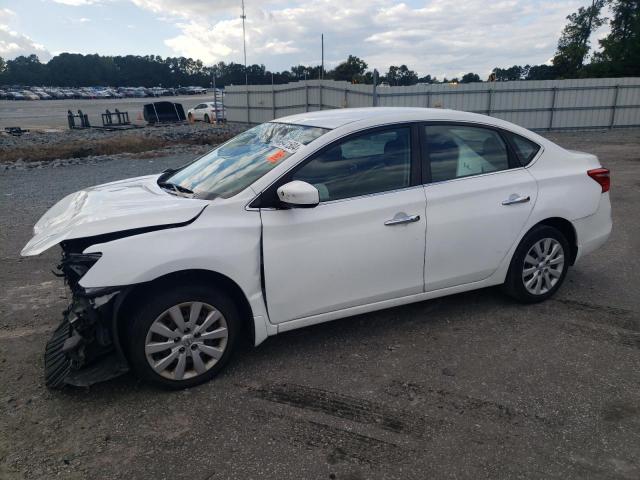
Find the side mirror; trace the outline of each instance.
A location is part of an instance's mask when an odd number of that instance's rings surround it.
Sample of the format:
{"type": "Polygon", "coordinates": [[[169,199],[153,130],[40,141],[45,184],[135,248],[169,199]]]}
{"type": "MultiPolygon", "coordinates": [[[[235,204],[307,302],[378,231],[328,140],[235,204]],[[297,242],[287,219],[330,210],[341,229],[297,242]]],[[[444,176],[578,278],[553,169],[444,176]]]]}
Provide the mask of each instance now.
{"type": "Polygon", "coordinates": [[[280,201],[293,207],[304,208],[311,208],[317,206],[319,203],[319,192],[315,187],[306,182],[295,180],[283,185],[277,189],[277,194],[280,201]]]}

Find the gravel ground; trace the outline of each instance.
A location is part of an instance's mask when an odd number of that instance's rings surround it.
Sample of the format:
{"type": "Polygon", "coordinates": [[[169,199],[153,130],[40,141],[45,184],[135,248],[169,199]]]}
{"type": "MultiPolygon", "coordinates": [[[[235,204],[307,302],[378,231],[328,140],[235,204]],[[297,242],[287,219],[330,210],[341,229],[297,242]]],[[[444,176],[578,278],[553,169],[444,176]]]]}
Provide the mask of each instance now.
{"type": "Polygon", "coordinates": [[[63,157],[62,164],[75,163],[83,163],[75,161],[68,162],[69,159],[76,160],[90,156],[128,152],[144,152],[162,148],[182,147],[186,145],[211,145],[216,144],[246,129],[244,124],[226,124],[214,125],[201,122],[192,124],[186,123],[160,125],[121,131],[110,131],[95,129],[47,131],[34,131],[16,137],[0,131],[0,171],[8,169],[36,167],[63,157]]]}
{"type": "Polygon", "coordinates": [[[493,288],[373,313],[292,332],[268,339],[260,348],[242,347],[219,378],[198,388],[172,393],[156,390],[128,376],[85,390],[47,391],[42,378],[44,344],[66,305],[60,283],[49,273],[58,258],[57,250],[32,259],[19,259],[18,252],[30,236],[31,226],[55,200],[84,186],[154,172],[187,161],[192,154],[143,159],[120,156],[91,163],[5,171],[0,176],[0,280],[0,479],[118,479],[145,478],[166,479],[287,478],[369,479],[480,478],[640,479],[640,226],[640,130],[617,131],[552,134],[552,138],[564,146],[598,154],[603,164],[612,169],[614,231],[607,245],[570,270],[565,284],[553,300],[535,306],[516,305],[493,288]]]}

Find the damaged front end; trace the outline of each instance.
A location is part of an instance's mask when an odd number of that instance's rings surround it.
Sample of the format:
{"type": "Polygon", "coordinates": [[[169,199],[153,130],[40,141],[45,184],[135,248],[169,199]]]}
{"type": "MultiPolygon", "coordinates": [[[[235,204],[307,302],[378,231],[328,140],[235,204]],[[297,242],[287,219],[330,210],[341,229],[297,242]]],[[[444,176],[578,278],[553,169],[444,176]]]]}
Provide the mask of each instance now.
{"type": "Polygon", "coordinates": [[[119,304],[118,299],[123,289],[119,287],[110,287],[95,289],[84,289],[79,284],[80,279],[101,257],[100,253],[83,254],[77,242],[62,242],[62,257],[56,276],[63,277],[71,293],[71,303],[63,313],[63,320],[47,344],[45,354],[45,381],[48,388],[61,388],[65,385],[86,386],[113,378],[128,371],[128,365],[119,345],[115,325],[115,315],[119,304]]]}

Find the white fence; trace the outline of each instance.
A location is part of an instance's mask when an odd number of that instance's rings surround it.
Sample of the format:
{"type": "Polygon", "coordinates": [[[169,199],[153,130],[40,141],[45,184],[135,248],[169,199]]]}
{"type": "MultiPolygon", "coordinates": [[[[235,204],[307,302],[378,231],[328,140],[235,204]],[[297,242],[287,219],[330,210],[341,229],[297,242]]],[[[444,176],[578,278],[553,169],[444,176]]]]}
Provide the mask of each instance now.
{"type": "Polygon", "coordinates": [[[279,85],[228,86],[225,90],[225,104],[228,121],[256,124],[292,114],[323,109],[377,106],[434,107],[470,111],[500,118],[533,130],[546,130],[592,128],[611,128],[640,126],[640,78],[600,78],[590,79],[503,82],[460,84],[419,85],[404,87],[377,87],[325,80],[317,80],[279,85]]]}

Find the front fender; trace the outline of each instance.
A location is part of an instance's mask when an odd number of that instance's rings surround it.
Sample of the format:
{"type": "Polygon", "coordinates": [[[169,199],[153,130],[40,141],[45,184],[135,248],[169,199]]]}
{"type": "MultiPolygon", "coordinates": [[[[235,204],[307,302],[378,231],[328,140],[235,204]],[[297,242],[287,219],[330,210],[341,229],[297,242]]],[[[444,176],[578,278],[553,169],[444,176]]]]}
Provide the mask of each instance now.
{"type": "Polygon", "coordinates": [[[87,288],[133,285],[152,281],[169,274],[186,270],[208,270],[226,276],[238,285],[247,299],[255,316],[268,318],[263,299],[260,277],[260,241],[261,227],[259,213],[242,210],[242,214],[226,208],[212,208],[206,210],[195,223],[182,227],[145,233],[90,246],[84,252],[99,252],[103,255],[80,280],[80,287],[87,288]]]}

